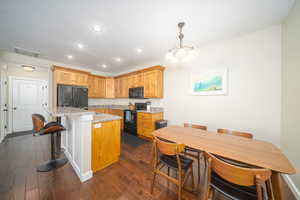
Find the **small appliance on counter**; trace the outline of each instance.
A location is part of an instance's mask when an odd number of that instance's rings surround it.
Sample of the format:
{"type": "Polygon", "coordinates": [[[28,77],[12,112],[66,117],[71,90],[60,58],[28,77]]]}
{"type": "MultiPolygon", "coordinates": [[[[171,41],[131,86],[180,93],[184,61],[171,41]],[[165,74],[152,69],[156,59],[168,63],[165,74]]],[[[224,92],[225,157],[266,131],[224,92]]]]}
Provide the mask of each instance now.
{"type": "Polygon", "coordinates": [[[135,103],[134,107],[136,108],[134,110],[128,109],[124,110],[124,131],[130,134],[137,135],[137,110],[146,110],[147,108],[147,104],[145,103],[135,103]]]}
{"type": "Polygon", "coordinates": [[[128,106],[129,110],[134,110],[135,108],[135,106],[130,102],[128,106]]]}
{"type": "Polygon", "coordinates": [[[147,101],[146,104],[146,109],[148,112],[151,111],[151,101],[147,101]]]}

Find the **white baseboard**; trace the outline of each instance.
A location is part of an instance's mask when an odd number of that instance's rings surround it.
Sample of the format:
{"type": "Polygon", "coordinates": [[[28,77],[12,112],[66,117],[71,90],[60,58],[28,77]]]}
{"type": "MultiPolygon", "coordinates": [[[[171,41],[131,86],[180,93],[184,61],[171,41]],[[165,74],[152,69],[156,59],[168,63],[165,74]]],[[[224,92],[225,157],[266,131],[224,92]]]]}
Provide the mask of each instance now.
{"type": "Polygon", "coordinates": [[[296,186],[292,180],[289,175],[285,174],[282,175],[282,176],[289,187],[293,193],[297,200],[300,200],[300,192],[298,188],[296,186]]]}
{"type": "Polygon", "coordinates": [[[81,182],[84,182],[88,180],[93,177],[93,173],[94,172],[90,171],[83,173],[81,173],[79,168],[72,158],[69,152],[66,149],[65,154],[69,161],[75,172],[79,178],[81,182]]]}

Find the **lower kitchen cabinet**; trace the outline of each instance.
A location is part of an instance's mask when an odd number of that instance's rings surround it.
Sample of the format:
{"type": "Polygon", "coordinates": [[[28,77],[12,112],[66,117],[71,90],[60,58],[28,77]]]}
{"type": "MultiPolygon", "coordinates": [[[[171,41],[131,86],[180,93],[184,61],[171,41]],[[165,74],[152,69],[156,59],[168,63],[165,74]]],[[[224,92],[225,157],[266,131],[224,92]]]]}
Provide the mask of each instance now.
{"type": "Polygon", "coordinates": [[[157,113],[152,113],[138,112],[137,123],[137,128],[138,136],[142,138],[148,139],[152,139],[153,138],[152,133],[155,129],[155,122],[158,120],[162,120],[163,118],[163,112],[157,113]]]}
{"type": "Polygon", "coordinates": [[[122,120],[112,120],[114,121],[99,122],[93,123],[92,126],[92,171],[95,172],[100,170],[118,161],[120,156],[120,142],[121,138],[120,133],[121,135],[120,126],[120,121],[122,120]]]}

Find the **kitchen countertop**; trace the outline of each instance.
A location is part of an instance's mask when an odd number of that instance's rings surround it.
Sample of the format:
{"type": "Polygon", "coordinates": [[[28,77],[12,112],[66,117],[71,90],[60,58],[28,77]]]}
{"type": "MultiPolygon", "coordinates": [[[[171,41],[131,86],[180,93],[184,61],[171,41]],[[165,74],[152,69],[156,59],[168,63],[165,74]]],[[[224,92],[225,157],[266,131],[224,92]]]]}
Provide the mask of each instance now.
{"type": "Polygon", "coordinates": [[[56,108],[45,110],[49,113],[48,114],[54,117],[60,117],[74,115],[80,115],[95,114],[95,112],[90,110],[86,110],[78,108],[68,107],[54,107],[56,108]]]}
{"type": "MultiPolygon", "coordinates": [[[[98,109],[105,108],[114,109],[118,109],[123,110],[128,109],[130,108],[126,105],[91,105],[93,106],[88,106],[89,111],[91,109],[96,109],[100,108],[98,109]]],[[[150,111],[144,110],[139,110],[136,112],[151,113],[157,113],[164,112],[164,109],[160,107],[151,107],[150,111]]]]}
{"type": "Polygon", "coordinates": [[[123,118],[115,115],[100,113],[98,113],[94,115],[94,118],[92,122],[95,123],[100,122],[104,122],[108,121],[119,120],[123,118]]]}

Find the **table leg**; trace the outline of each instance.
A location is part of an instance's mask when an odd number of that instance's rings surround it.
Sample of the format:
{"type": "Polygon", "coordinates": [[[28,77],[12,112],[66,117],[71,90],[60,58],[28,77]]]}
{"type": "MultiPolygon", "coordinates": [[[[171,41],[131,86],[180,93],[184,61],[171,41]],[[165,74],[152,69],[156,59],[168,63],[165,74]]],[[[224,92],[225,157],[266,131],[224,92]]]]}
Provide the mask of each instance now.
{"type": "Polygon", "coordinates": [[[275,172],[273,170],[271,178],[273,192],[274,194],[274,199],[277,200],[283,200],[282,191],[281,187],[282,187],[281,179],[280,174],[281,173],[275,172]]]}

